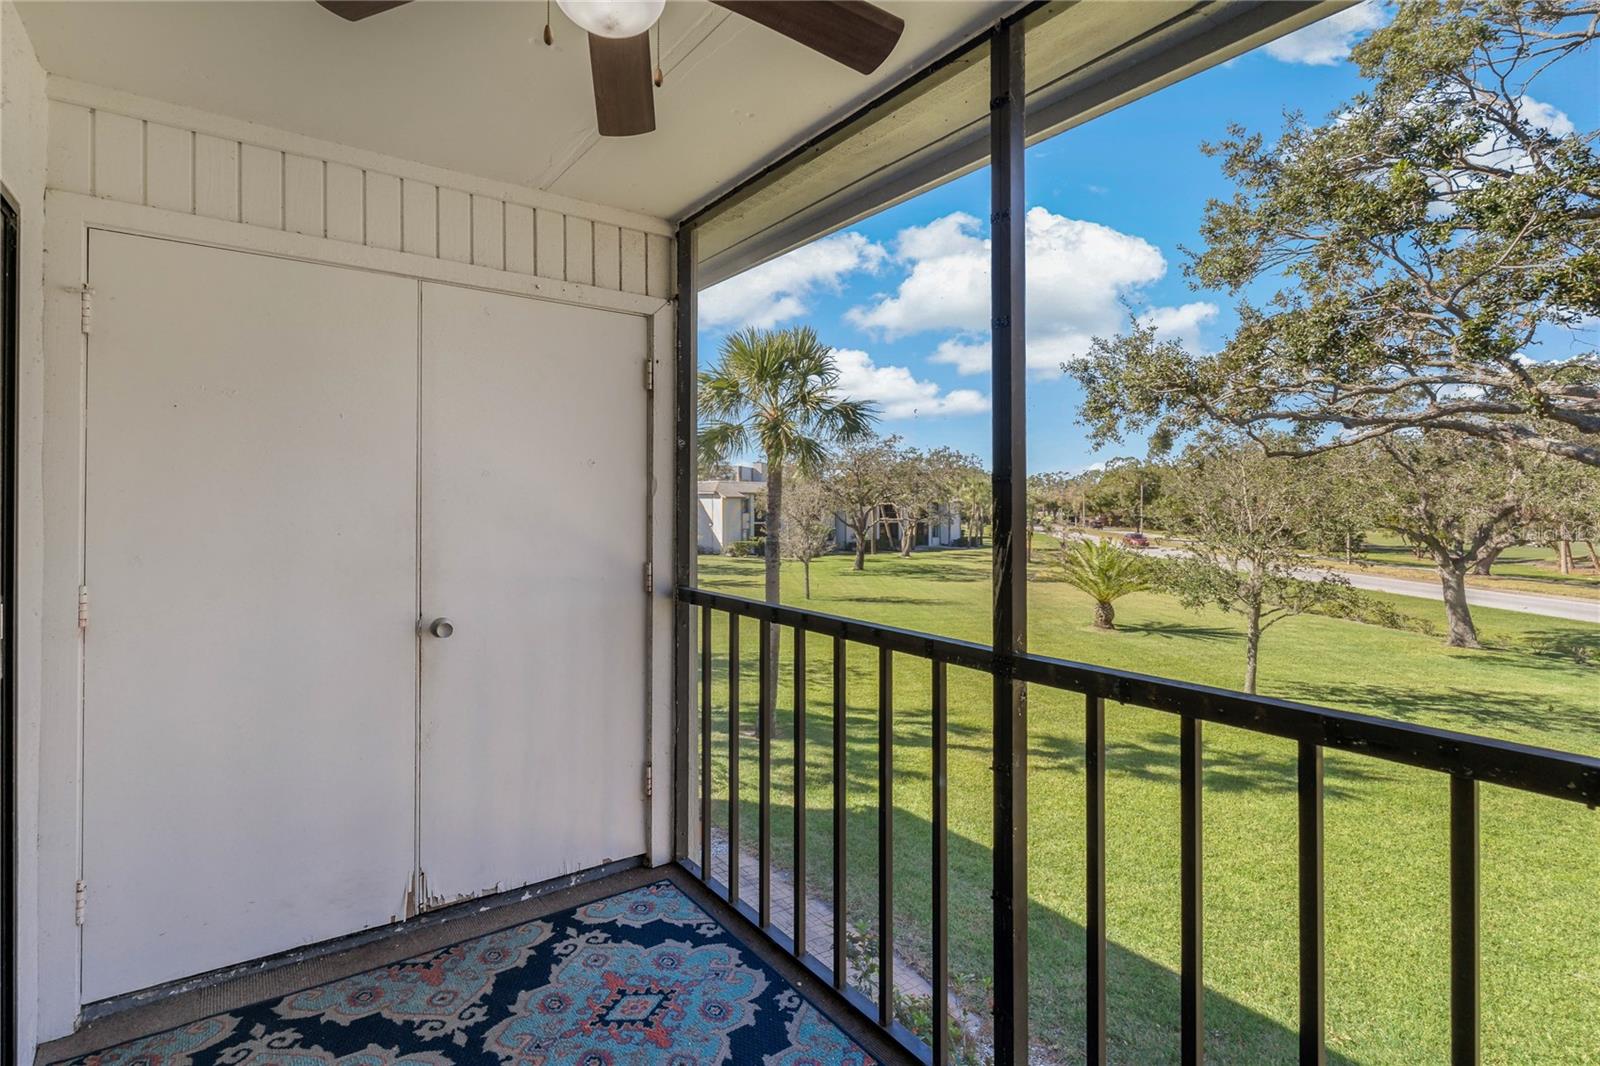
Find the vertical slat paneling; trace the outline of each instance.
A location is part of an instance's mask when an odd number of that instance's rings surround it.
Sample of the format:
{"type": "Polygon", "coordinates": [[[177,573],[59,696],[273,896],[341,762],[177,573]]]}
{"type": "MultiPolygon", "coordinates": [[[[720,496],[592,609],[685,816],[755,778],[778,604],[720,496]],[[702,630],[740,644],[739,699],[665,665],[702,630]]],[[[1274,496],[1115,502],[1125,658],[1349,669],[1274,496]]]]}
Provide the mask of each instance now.
{"type": "Polygon", "coordinates": [[[48,106],[49,136],[47,163],[47,181],[50,187],[79,194],[90,194],[93,190],[92,160],[93,156],[93,114],[88,108],[52,100],[48,106]]]}
{"type": "Polygon", "coordinates": [[[795,956],[802,957],[806,954],[807,853],[806,848],[806,707],[807,685],[806,630],[796,627],[793,632],[793,660],[794,796],[793,848],[794,922],[792,932],[795,956]]]}
{"type": "Polygon", "coordinates": [[[505,245],[504,202],[496,198],[474,195],[472,199],[472,221],[473,233],[472,248],[473,262],[477,265],[497,269],[505,269],[505,245]]]}
{"type": "Polygon", "coordinates": [[[94,189],[97,196],[131,203],[144,203],[144,124],[142,120],[104,111],[96,111],[94,118],[94,189]]]}
{"type": "Polygon", "coordinates": [[[292,232],[320,236],[324,234],[324,164],[322,160],[288,153],[284,161],[284,202],[285,228],[292,232]]]}
{"type": "Polygon", "coordinates": [[[566,278],[565,267],[566,260],[565,245],[565,217],[559,213],[539,208],[536,212],[536,266],[539,276],[559,280],[566,278]]]}
{"type": "Polygon", "coordinates": [[[894,1020],[894,916],[893,893],[894,882],[893,817],[893,652],[881,647],[879,658],[878,758],[879,766],[878,858],[879,944],[879,1023],[888,1027],[894,1020]]]}
{"type": "Polygon", "coordinates": [[[532,275],[536,270],[534,223],[534,209],[525,205],[506,203],[505,208],[505,270],[532,275]]]}
{"type": "Polygon", "coordinates": [[[728,884],[729,902],[738,902],[740,883],[740,798],[739,785],[740,705],[740,616],[729,613],[728,662],[728,722],[729,754],[727,779],[728,785],[728,884]]]}
{"type": "Polygon", "coordinates": [[[438,256],[438,188],[429,183],[406,179],[403,182],[402,234],[403,238],[403,250],[409,253],[432,257],[438,256]]]}
{"type": "Polygon", "coordinates": [[[585,219],[568,216],[566,220],[566,280],[583,284],[592,284],[594,280],[593,224],[585,219]]]}
{"type": "Polygon", "coordinates": [[[712,875],[712,821],[713,761],[712,749],[713,663],[712,649],[713,613],[709,607],[701,607],[701,694],[700,743],[701,802],[700,813],[702,880],[709,880],[712,875]]]}
{"type": "Polygon", "coordinates": [[[187,130],[152,122],[146,125],[146,199],[149,206],[167,210],[189,213],[194,209],[193,179],[194,173],[193,143],[194,135],[187,130]]]}
{"type": "Polygon", "coordinates": [[[934,1066],[945,1066],[949,1061],[949,1045],[948,862],[948,699],[947,666],[943,661],[933,660],[931,677],[932,847],[932,955],[933,968],[932,995],[932,1050],[934,1066]]]}
{"type": "Polygon", "coordinates": [[[670,295],[670,267],[671,261],[670,242],[668,238],[655,234],[647,234],[646,239],[646,291],[648,295],[664,298],[670,295]]]}
{"type": "Polygon", "coordinates": [[[835,636],[833,643],[832,713],[833,717],[833,842],[833,912],[834,918],[833,973],[834,987],[844,989],[847,977],[848,947],[846,937],[847,809],[848,768],[847,761],[846,642],[835,636]]]}
{"type": "Polygon", "coordinates": [[[471,263],[472,249],[471,198],[466,192],[440,187],[438,194],[438,256],[442,259],[471,263]]]}
{"type": "Polygon", "coordinates": [[[1298,786],[1299,974],[1300,980],[1299,1027],[1300,1063],[1304,1066],[1321,1066],[1325,1061],[1325,1010],[1324,883],[1323,876],[1324,814],[1323,751],[1315,742],[1301,741],[1298,753],[1298,786]]]}
{"type": "Polygon", "coordinates": [[[764,619],[759,623],[758,738],[758,913],[760,926],[765,929],[771,924],[772,819],[771,815],[772,747],[774,727],[774,679],[776,668],[772,654],[774,644],[772,624],[764,619]]]}
{"type": "Polygon", "coordinates": [[[238,142],[197,133],[195,139],[194,189],[195,211],[198,215],[231,221],[240,220],[240,146],[238,142]]]}
{"type": "Polygon", "coordinates": [[[365,243],[372,247],[394,250],[401,250],[403,233],[402,180],[396,176],[370,171],[365,174],[365,243]]]}
{"type": "Polygon", "coordinates": [[[1090,694],[1086,699],[1086,922],[1085,926],[1086,1046],[1086,1060],[1089,1066],[1102,1066],[1106,1061],[1106,958],[1107,951],[1105,881],[1105,787],[1106,779],[1104,713],[1104,699],[1090,694]]]}
{"type": "Polygon", "coordinates": [[[643,294],[647,292],[647,272],[645,235],[638,230],[623,229],[621,233],[621,287],[624,292],[643,294]]]}
{"type": "Polygon", "coordinates": [[[244,223],[276,229],[282,229],[283,189],[283,152],[243,143],[240,155],[240,184],[241,218],[244,223]]]}
{"type": "Polygon", "coordinates": [[[365,242],[365,175],[361,169],[343,164],[328,162],[325,173],[326,193],[326,235],[331,239],[360,244],[365,242]]]}
{"type": "Polygon", "coordinates": [[[1184,1066],[1199,1066],[1204,1060],[1203,894],[1203,846],[1202,789],[1203,771],[1202,724],[1197,718],[1183,717],[1180,729],[1180,867],[1181,893],[1180,1060],[1184,1066]]]}
{"type": "Polygon", "coordinates": [[[621,254],[620,231],[618,226],[597,222],[593,226],[594,285],[611,290],[620,290],[621,265],[620,260],[621,254]]]}
{"type": "Polygon", "coordinates": [[[1451,990],[1451,1066],[1477,1066],[1481,1056],[1479,944],[1480,916],[1478,782],[1472,778],[1453,776],[1450,780],[1450,854],[1449,867],[1451,990]]]}

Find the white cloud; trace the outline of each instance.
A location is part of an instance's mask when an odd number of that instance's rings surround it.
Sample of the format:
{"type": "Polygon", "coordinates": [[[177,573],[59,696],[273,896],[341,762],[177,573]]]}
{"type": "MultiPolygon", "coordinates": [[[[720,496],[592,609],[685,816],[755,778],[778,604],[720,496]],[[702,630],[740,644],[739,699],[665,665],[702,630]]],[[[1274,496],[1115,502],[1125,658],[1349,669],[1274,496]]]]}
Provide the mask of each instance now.
{"type": "Polygon", "coordinates": [[[1366,0],[1356,6],[1348,8],[1265,45],[1266,53],[1283,62],[1319,66],[1335,66],[1347,58],[1357,36],[1383,26],[1388,19],[1382,5],[1375,0],[1366,0]]]}
{"type": "MultiPolygon", "coordinates": [[[[1096,223],[1072,219],[1035,206],[1026,216],[1028,365],[1046,372],[1085,353],[1093,336],[1118,333],[1125,321],[1124,301],[1135,299],[1142,288],[1164,277],[1168,264],[1159,249],[1145,240],[1096,223]]],[[[901,232],[895,241],[896,257],[908,270],[898,289],[848,311],[846,318],[859,327],[890,339],[930,330],[950,333],[929,357],[932,362],[952,365],[961,374],[980,374],[989,370],[989,241],[979,235],[981,223],[971,215],[956,213],[901,232]]],[[[1173,328],[1183,327],[1185,340],[1197,339],[1200,325],[1216,313],[1211,305],[1200,304],[1157,310],[1173,328]]]]}
{"type": "Polygon", "coordinates": [[[857,349],[835,349],[833,355],[840,372],[838,388],[848,398],[873,401],[879,405],[882,416],[889,419],[903,419],[921,416],[961,415],[983,413],[990,409],[989,397],[973,389],[958,389],[943,393],[935,382],[915,379],[909,369],[902,366],[877,366],[867,352],[857,349]]]}
{"type": "Polygon", "coordinates": [[[886,250],[859,233],[846,232],[809,244],[711,287],[699,295],[699,318],[706,327],[732,329],[746,327],[769,328],[805,314],[810,309],[809,298],[818,291],[838,291],[844,276],[856,272],[874,272],[887,256],[886,250]]]}
{"type": "Polygon", "coordinates": [[[992,358],[992,346],[988,340],[970,340],[952,336],[941,342],[929,358],[930,362],[953,365],[961,375],[988,373],[992,358]]]}
{"type": "MultiPolygon", "coordinates": [[[[1576,126],[1567,114],[1553,105],[1523,95],[1516,100],[1517,117],[1529,128],[1530,137],[1542,131],[1556,138],[1564,138],[1576,132],[1576,126]]],[[[1521,172],[1530,169],[1533,164],[1526,150],[1519,144],[1491,133],[1475,144],[1468,154],[1470,159],[1479,164],[1521,172]]],[[[1457,180],[1457,184],[1469,184],[1477,179],[1469,175],[1466,181],[1457,180]]]]}
{"type": "Polygon", "coordinates": [[[1190,352],[1204,351],[1201,335],[1202,326],[1214,320],[1220,311],[1216,304],[1205,301],[1197,301],[1174,307],[1159,307],[1148,310],[1139,315],[1140,324],[1155,327],[1161,339],[1175,339],[1181,341],[1190,352]]]}

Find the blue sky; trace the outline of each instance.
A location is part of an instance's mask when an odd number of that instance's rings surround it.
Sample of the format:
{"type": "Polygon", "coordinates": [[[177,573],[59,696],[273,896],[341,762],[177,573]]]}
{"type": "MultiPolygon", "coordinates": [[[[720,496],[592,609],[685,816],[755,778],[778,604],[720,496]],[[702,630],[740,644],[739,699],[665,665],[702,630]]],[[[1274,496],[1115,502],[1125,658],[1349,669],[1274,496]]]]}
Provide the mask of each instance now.
{"type": "MultiPolygon", "coordinates": [[[[1206,199],[1231,192],[1216,163],[1199,152],[1201,141],[1220,139],[1231,121],[1273,136],[1290,109],[1319,120],[1360,89],[1363,81],[1346,57],[1351,44],[1384,20],[1383,8],[1368,2],[1031,148],[1027,155],[1029,314],[1028,450],[1030,471],[1081,470],[1115,455],[1144,455],[1144,441],[1133,438],[1095,453],[1075,415],[1081,392],[1058,365],[1086,347],[1090,336],[1115,334],[1127,317],[1126,305],[1192,345],[1217,348],[1237,322],[1227,293],[1194,291],[1183,276],[1181,246],[1198,247],[1197,229],[1206,199]]],[[[837,351],[847,392],[877,401],[884,413],[879,428],[921,447],[948,445],[987,459],[990,449],[987,250],[988,172],[983,170],[948,184],[702,293],[701,360],[709,365],[723,336],[739,327],[809,324],[837,351]]],[[[1600,128],[1600,57],[1590,53],[1541,79],[1539,101],[1580,130],[1600,128]]]]}

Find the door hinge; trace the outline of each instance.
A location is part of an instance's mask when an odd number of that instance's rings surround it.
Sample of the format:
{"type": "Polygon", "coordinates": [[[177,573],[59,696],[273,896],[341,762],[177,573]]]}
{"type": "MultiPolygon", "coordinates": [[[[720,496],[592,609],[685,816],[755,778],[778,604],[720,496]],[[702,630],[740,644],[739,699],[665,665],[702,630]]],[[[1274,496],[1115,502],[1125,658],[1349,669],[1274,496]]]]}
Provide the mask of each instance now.
{"type": "Polygon", "coordinates": [[[78,880],[75,885],[75,908],[74,913],[76,926],[81,926],[85,925],[86,897],[86,881],[78,880]]]}
{"type": "Polygon", "coordinates": [[[643,782],[644,788],[644,794],[646,798],[653,797],[653,767],[652,763],[648,762],[644,764],[643,782]]]}
{"type": "Polygon", "coordinates": [[[80,322],[81,332],[85,335],[91,334],[92,328],[94,290],[86,284],[80,288],[80,322]]]}
{"type": "Polygon", "coordinates": [[[81,585],[78,594],[78,629],[86,630],[89,623],[89,589],[88,585],[81,585]]]}
{"type": "Polygon", "coordinates": [[[647,392],[652,392],[655,387],[655,359],[652,357],[646,357],[644,364],[644,387],[647,392]]]}
{"type": "Polygon", "coordinates": [[[653,594],[654,590],[653,575],[653,563],[648,561],[643,564],[643,586],[646,594],[653,594]]]}

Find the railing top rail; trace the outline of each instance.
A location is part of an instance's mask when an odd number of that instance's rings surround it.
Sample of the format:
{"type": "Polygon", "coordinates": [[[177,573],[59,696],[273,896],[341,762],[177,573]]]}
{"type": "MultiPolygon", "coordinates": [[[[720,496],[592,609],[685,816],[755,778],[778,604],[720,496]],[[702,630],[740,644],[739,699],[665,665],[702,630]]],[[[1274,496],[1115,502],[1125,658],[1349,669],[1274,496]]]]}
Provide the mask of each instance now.
{"type": "Polygon", "coordinates": [[[1600,805],[1600,758],[1201,685],[1039,655],[1005,656],[987,645],[684,586],[676,594],[684,602],[993,674],[1008,674],[1029,683],[1087,694],[1297,741],[1305,741],[1415,767],[1467,777],[1592,806],[1600,805]]]}

